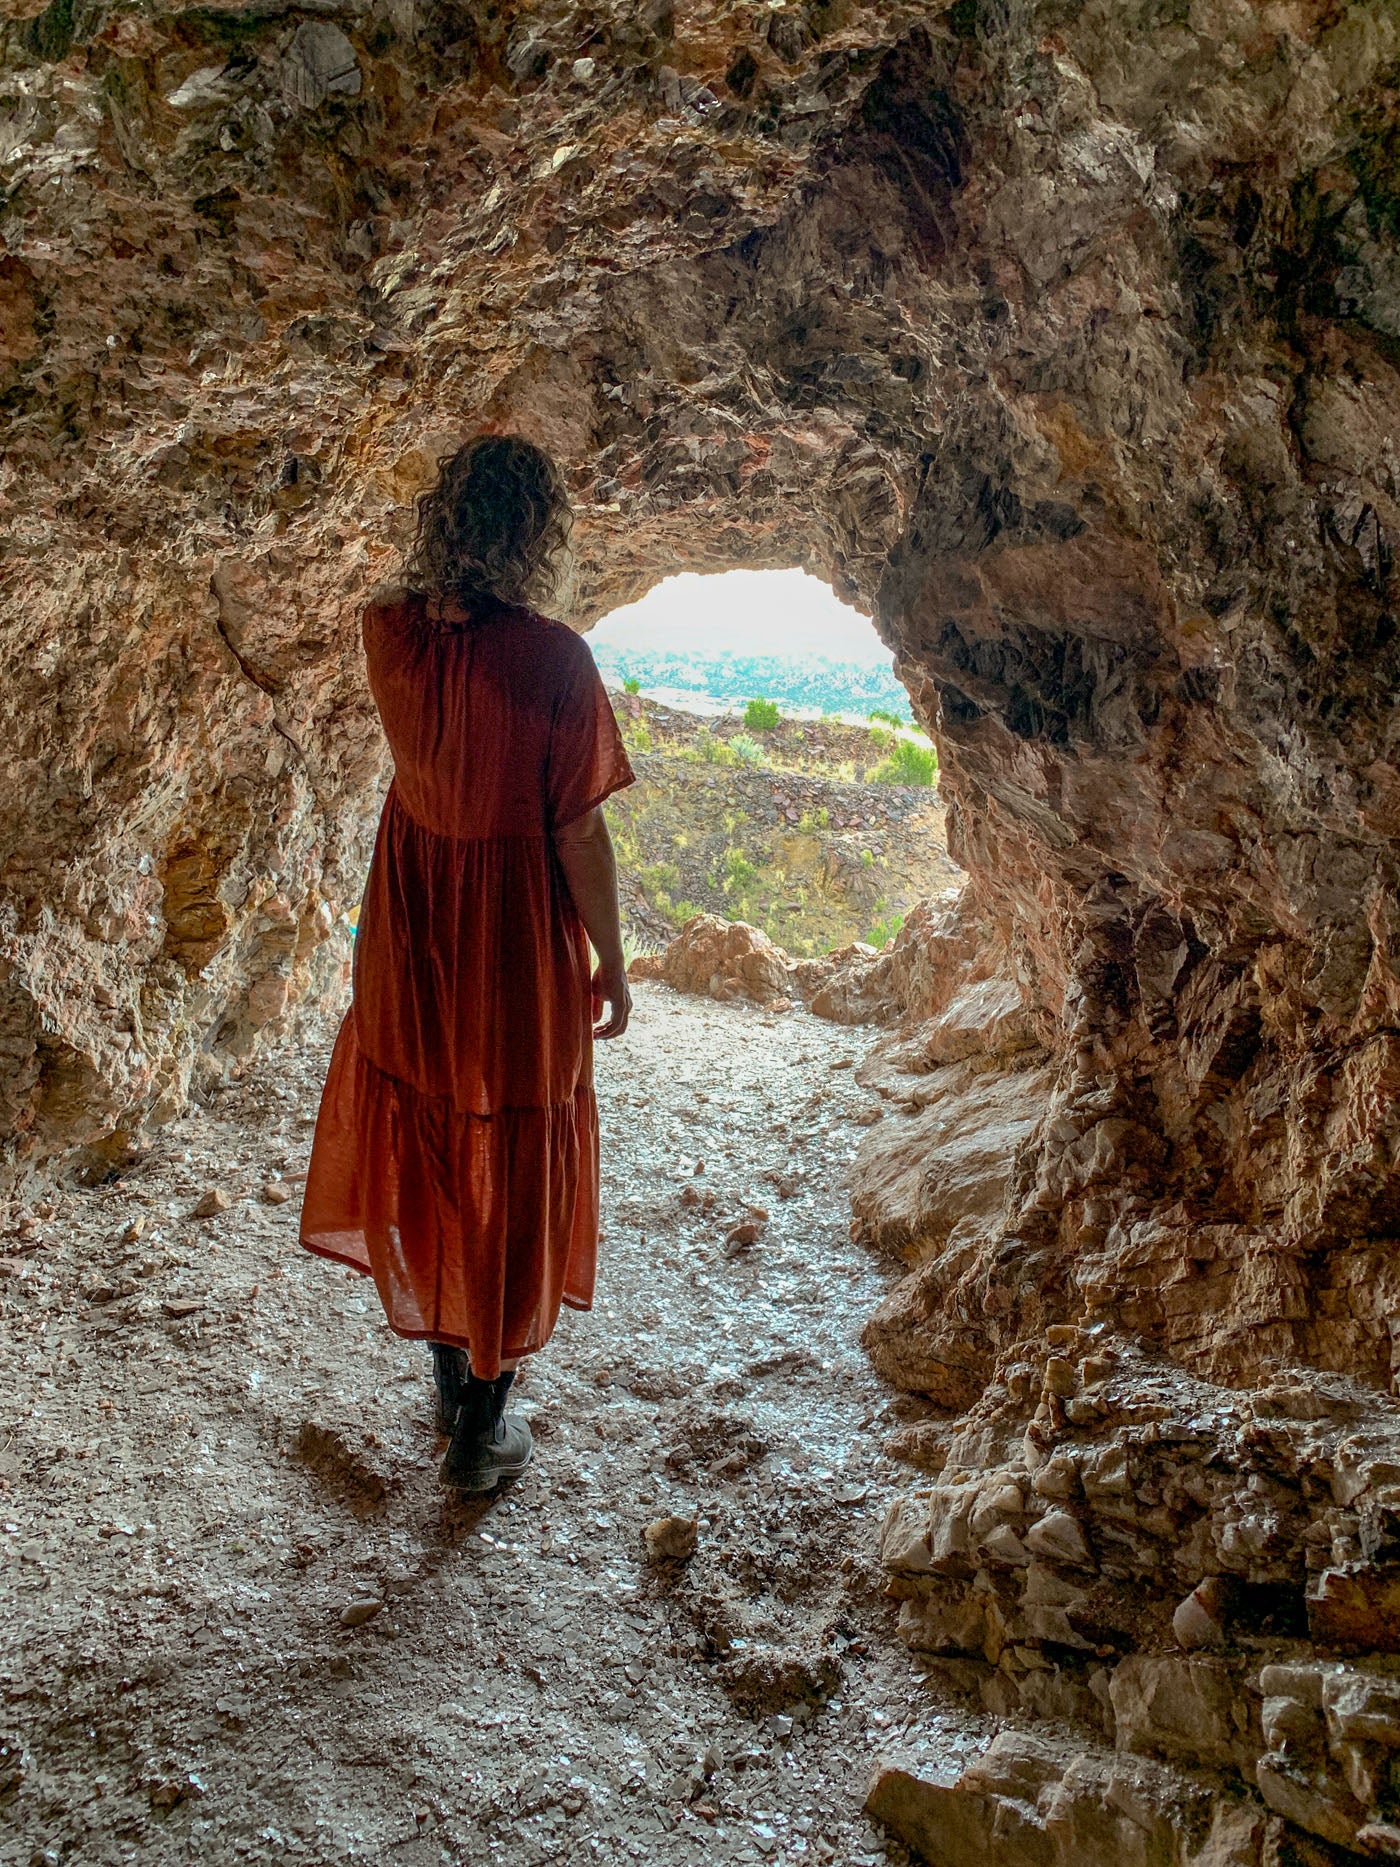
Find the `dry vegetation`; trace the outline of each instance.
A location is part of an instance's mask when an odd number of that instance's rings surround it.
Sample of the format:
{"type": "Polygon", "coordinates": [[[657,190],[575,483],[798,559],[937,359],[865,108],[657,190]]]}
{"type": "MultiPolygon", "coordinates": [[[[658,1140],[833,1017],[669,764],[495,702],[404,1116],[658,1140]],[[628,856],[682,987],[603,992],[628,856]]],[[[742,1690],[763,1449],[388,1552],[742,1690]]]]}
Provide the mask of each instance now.
{"type": "Polygon", "coordinates": [[[945,850],[944,812],[936,785],[890,782],[901,776],[898,747],[914,745],[879,722],[863,728],[832,720],[782,720],[771,728],[752,728],[733,716],[704,720],[631,694],[618,697],[618,711],[639,783],[610,801],[609,815],[622,873],[626,915],[633,938],[644,948],[664,943],[692,915],[704,910],[757,925],[795,956],[814,956],[857,939],[881,945],[897,931],[912,901],[945,892],[959,878],[945,850]]]}

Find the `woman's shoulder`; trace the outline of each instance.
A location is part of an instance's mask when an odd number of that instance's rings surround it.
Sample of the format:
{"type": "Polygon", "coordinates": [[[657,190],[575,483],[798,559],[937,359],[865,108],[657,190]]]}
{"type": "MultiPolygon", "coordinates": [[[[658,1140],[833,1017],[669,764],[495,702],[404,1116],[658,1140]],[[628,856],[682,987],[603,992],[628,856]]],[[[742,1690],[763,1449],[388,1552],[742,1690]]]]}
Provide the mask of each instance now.
{"type": "Polygon", "coordinates": [[[384,630],[394,630],[421,621],[422,599],[399,585],[392,583],[382,583],[370,592],[362,608],[361,617],[364,632],[367,638],[384,630]]]}
{"type": "Polygon", "coordinates": [[[574,671],[590,667],[593,661],[592,652],[584,635],[566,623],[534,611],[520,611],[520,616],[534,632],[539,646],[559,667],[574,671]]]}

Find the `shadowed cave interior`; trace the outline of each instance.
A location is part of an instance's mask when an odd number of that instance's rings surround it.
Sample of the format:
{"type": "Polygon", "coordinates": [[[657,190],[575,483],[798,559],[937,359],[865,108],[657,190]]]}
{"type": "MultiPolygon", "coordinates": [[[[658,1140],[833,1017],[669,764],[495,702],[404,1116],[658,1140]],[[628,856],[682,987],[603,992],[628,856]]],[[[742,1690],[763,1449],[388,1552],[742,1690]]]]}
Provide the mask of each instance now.
{"type": "Polygon", "coordinates": [[[1400,1857],[1400,1421],[1395,1406],[1400,1049],[1395,541],[1400,407],[1400,21],[1386,0],[956,0],[955,4],[446,5],[10,6],[3,27],[0,385],[5,423],[0,1108],[17,1238],[51,1186],[122,1173],[196,1099],[288,1052],[344,995],[345,934],[387,765],[356,647],[357,605],[398,564],[411,500],[440,452],[489,422],[535,438],[564,464],[577,512],[568,619],[581,629],[675,570],[806,566],[871,616],[938,747],[951,851],[968,878],[955,910],[918,914],[848,993],[886,1026],[860,1071],[882,1106],[852,1169],[853,1235],[901,1266],[863,1338],[878,1374],[922,1403],[879,1545],[903,1640],[978,1708],[989,1742],[958,1775],[882,1760],[869,1811],[928,1861],[1335,1863],[1400,1857]]]}

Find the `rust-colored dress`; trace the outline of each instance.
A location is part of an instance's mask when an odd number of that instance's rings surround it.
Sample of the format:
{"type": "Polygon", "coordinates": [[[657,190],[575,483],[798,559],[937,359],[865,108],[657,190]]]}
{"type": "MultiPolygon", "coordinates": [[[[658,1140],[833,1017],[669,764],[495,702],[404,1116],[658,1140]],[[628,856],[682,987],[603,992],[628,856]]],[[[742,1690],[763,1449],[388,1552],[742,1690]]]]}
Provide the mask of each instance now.
{"type": "Polygon", "coordinates": [[[305,1247],[373,1275],[390,1325],[399,1334],[465,1347],[480,1378],[494,1378],[502,1362],[544,1346],[562,1304],[589,1308],[594,1287],[598,1221],[598,1127],[593,1087],[589,950],[551,835],[634,778],[590,649],[571,629],[525,610],[495,606],[475,612],[409,597],[366,610],[363,625],[370,683],[397,767],[381,820],[356,942],[353,1004],[339,1032],[320,1107],[300,1229],[305,1247]]]}

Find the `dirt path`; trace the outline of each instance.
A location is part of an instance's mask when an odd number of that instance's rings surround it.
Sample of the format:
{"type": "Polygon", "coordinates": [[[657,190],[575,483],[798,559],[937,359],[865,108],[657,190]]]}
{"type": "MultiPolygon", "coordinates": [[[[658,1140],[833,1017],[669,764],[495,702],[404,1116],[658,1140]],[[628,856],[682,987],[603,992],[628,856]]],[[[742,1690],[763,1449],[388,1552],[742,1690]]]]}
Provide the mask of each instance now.
{"type": "Polygon", "coordinates": [[[305,1165],[325,1049],[278,1060],[167,1131],[125,1180],[64,1195],[5,1243],[1,1449],[0,1856],[6,1863],[256,1861],[440,1863],[820,1861],[886,1858],[859,1805],[872,1759],[906,1733],[958,1757],[972,1733],[942,1720],[891,1633],[873,1562],[875,1532],[896,1471],[878,1453],[894,1414],[856,1341],[883,1279],[848,1243],[841,1177],[869,1103],[846,1067],[865,1040],[799,1012],[775,1018],[642,987],[633,1031],[598,1057],[606,1159],[604,1272],[594,1314],[569,1316],[520,1389],[539,1441],[535,1465],[513,1492],[485,1507],[455,1503],[437,1487],[426,1351],[388,1334],[371,1287],[296,1250],[296,1198],[272,1204],[305,1165]],[[642,1527],[671,1512],[700,1517],[699,1553],[682,1569],[645,1563],[642,1527]],[[755,1245],[726,1257],[724,1239],[757,1206],[772,1214],[755,1245]],[[190,1216],[211,1188],[233,1203],[207,1219],[190,1216]]]}

